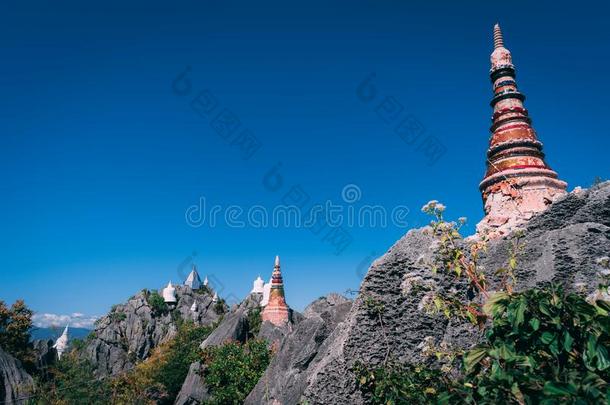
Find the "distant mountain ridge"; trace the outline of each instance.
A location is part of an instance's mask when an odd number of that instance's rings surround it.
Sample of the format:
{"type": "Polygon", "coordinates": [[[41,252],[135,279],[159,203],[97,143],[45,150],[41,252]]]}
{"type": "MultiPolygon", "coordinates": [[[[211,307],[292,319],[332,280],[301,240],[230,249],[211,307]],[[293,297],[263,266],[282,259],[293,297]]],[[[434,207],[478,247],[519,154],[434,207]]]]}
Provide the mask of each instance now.
{"type": "MultiPolygon", "coordinates": [[[[30,330],[31,339],[32,341],[40,339],[45,340],[51,339],[55,340],[62,334],[64,327],[56,328],[49,327],[47,328],[35,327],[30,330]]],[[[90,334],[92,330],[84,328],[75,328],[69,327],[69,339],[84,339],[90,334]]]]}

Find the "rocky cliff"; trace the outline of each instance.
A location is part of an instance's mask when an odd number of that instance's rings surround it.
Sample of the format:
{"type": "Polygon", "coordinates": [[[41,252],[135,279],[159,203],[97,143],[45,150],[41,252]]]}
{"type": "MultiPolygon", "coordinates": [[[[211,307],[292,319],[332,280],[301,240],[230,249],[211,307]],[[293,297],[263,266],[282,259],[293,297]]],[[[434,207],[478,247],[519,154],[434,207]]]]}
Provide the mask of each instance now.
{"type": "Polygon", "coordinates": [[[211,325],[220,319],[220,314],[228,309],[223,305],[222,311],[217,311],[216,304],[212,301],[213,293],[205,288],[194,291],[189,287],[178,285],[176,289],[177,304],[171,306],[163,303],[156,303],[151,292],[143,290],[123,304],[115,306],[111,312],[99,320],[95,329],[87,340],[84,352],[86,357],[94,364],[98,375],[117,374],[133,367],[136,362],[147,358],[155,347],[173,337],[177,330],[177,321],[182,320],[191,320],[197,325],[204,326],[211,325]]]}
{"type": "Polygon", "coordinates": [[[24,404],[27,402],[25,398],[31,393],[34,382],[32,378],[24,369],[19,361],[0,348],[0,403],[9,404],[24,404]]]}
{"type": "MultiPolygon", "coordinates": [[[[264,338],[271,342],[280,341],[292,330],[294,324],[291,322],[283,328],[279,328],[267,322],[262,324],[259,331],[255,332],[250,324],[249,315],[259,308],[262,298],[262,294],[249,294],[244,301],[230,310],[215,329],[200,345],[201,349],[221,345],[228,341],[236,341],[243,342],[252,337],[264,338]]],[[[197,404],[209,398],[209,393],[202,376],[205,370],[200,362],[191,364],[188,374],[175,402],[176,405],[197,404]]],[[[292,319],[301,320],[300,314],[292,313],[292,319]]]]}
{"type": "MultiPolygon", "coordinates": [[[[326,340],[306,371],[307,386],[301,399],[310,404],[358,404],[364,401],[356,387],[352,366],[357,360],[369,364],[379,364],[388,356],[398,361],[416,363],[430,361],[422,351],[429,343],[437,347],[447,344],[457,347],[468,347],[476,342],[480,334],[469,326],[454,320],[448,321],[443,315],[432,315],[423,309],[428,292],[455,289],[462,290],[465,286],[450,282],[448,277],[430,272],[430,263],[435,260],[437,242],[429,229],[411,230],[383,256],[373,263],[360,288],[360,293],[347,317],[326,340]],[[371,300],[381,307],[382,321],[373,313],[370,307],[371,300]]],[[[588,190],[573,192],[554,204],[546,211],[531,219],[525,227],[522,240],[525,248],[517,257],[517,287],[521,289],[551,282],[561,282],[570,290],[576,290],[586,294],[594,294],[606,271],[599,264],[600,258],[610,256],[610,182],[588,190]]],[[[506,265],[510,250],[510,238],[488,241],[488,251],[479,261],[486,270],[493,285],[492,271],[506,265]]],[[[294,364],[287,364],[279,370],[271,378],[281,378],[294,364]]],[[[297,403],[292,397],[281,403],[297,403]]]]}
{"type": "Polygon", "coordinates": [[[344,297],[337,294],[331,294],[315,301],[307,307],[303,313],[304,317],[288,335],[282,340],[278,350],[266,371],[256,386],[246,399],[245,404],[272,404],[276,403],[289,404],[294,404],[298,403],[306,387],[307,382],[306,378],[308,369],[313,369],[320,359],[317,355],[327,338],[339,323],[343,321],[351,308],[352,302],[344,297]]]}

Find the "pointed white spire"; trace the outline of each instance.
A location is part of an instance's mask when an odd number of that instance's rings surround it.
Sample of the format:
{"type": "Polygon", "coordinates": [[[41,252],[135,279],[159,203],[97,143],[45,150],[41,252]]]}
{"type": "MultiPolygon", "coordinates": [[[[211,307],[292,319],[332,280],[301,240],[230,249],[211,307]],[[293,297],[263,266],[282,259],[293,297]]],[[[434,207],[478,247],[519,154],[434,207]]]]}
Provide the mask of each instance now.
{"type": "Polygon", "coordinates": [[[204,280],[203,283],[204,286],[208,286],[208,279],[207,275],[206,275],[204,280]]]}
{"type": "Polygon", "coordinates": [[[276,255],[275,262],[275,266],[278,267],[280,266],[280,260],[279,255],[276,255]]]}
{"type": "Polygon", "coordinates": [[[69,327],[69,323],[65,328],[62,334],[57,340],[53,346],[56,350],[58,355],[58,357],[60,360],[62,355],[66,350],[68,345],[69,339],[68,331],[69,327]]]}
{"type": "Polygon", "coordinates": [[[193,263],[192,269],[184,283],[185,285],[190,287],[191,289],[195,290],[200,288],[202,284],[196,267],[193,263]]]}
{"type": "Polygon", "coordinates": [[[217,292],[215,292],[213,297],[212,302],[214,303],[218,302],[218,296],[217,292]]]}

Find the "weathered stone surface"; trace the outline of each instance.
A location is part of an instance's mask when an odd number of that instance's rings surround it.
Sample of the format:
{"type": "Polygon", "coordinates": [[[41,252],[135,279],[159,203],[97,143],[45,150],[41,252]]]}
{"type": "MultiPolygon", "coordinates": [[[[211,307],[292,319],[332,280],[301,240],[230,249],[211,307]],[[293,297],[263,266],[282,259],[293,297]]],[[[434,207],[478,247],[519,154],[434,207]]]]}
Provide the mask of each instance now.
{"type": "Polygon", "coordinates": [[[140,292],[124,304],[116,306],[112,312],[100,319],[87,342],[84,355],[94,364],[98,375],[116,374],[133,367],[136,362],[147,358],[155,347],[173,337],[177,330],[176,319],[192,320],[197,325],[213,325],[221,316],[216,312],[211,293],[203,290],[193,291],[190,287],[178,285],[176,289],[177,302],[175,307],[161,313],[156,313],[148,301],[149,293],[145,291],[140,292]],[[192,312],[191,308],[196,301],[198,311],[192,312]]]}
{"type": "Polygon", "coordinates": [[[33,349],[35,353],[36,357],[36,366],[37,370],[43,374],[47,371],[49,367],[53,365],[57,359],[57,352],[55,348],[53,348],[53,339],[45,340],[41,339],[37,339],[32,342],[33,349]]]}
{"type": "MultiPolygon", "coordinates": [[[[434,261],[437,244],[429,229],[410,230],[385,255],[373,263],[361,286],[360,292],[345,322],[341,323],[325,341],[307,372],[307,385],[303,397],[310,404],[360,404],[364,401],[357,389],[351,368],[356,361],[372,364],[380,364],[388,356],[399,361],[416,363],[430,361],[421,351],[428,341],[438,347],[443,342],[459,347],[470,347],[481,336],[476,330],[457,321],[447,321],[444,316],[427,314],[423,307],[427,296],[433,291],[456,289],[460,294],[467,295],[465,282],[453,283],[451,277],[431,273],[429,264],[434,261]],[[371,302],[383,305],[382,320],[371,307],[371,302]]],[[[518,255],[517,287],[522,289],[550,282],[561,282],[569,289],[589,294],[596,290],[602,271],[597,261],[601,257],[610,256],[610,182],[589,190],[571,193],[553,204],[550,209],[532,218],[524,229],[524,250],[518,255]]],[[[493,284],[492,271],[507,264],[511,241],[507,238],[489,241],[488,252],[480,260],[493,284]]],[[[285,404],[297,403],[293,397],[286,399],[285,404]]],[[[271,378],[283,378],[274,374],[271,378]]]]}
{"type": "Polygon", "coordinates": [[[351,306],[351,301],[337,294],[330,294],[329,296],[316,300],[305,309],[304,317],[282,341],[277,352],[265,373],[256,386],[246,399],[245,404],[297,404],[306,386],[306,378],[307,370],[321,360],[316,356],[320,347],[329,335],[346,316],[351,306]]]}
{"type": "Polygon", "coordinates": [[[248,313],[253,309],[258,307],[262,297],[261,294],[249,294],[239,306],[233,308],[229,313],[224,316],[221,322],[209,336],[201,344],[201,349],[208,347],[221,345],[227,341],[234,341],[245,342],[248,336],[249,327],[248,324],[248,313]]]}
{"type": "Polygon", "coordinates": [[[175,405],[190,405],[199,404],[210,398],[208,390],[201,376],[204,371],[204,369],[200,362],[195,362],[189,367],[189,372],[175,401],[175,405]]]}
{"type": "Polygon", "coordinates": [[[25,397],[32,392],[33,384],[33,378],[23,369],[21,362],[0,348],[0,402],[8,404],[24,404],[27,402],[25,397]]]}

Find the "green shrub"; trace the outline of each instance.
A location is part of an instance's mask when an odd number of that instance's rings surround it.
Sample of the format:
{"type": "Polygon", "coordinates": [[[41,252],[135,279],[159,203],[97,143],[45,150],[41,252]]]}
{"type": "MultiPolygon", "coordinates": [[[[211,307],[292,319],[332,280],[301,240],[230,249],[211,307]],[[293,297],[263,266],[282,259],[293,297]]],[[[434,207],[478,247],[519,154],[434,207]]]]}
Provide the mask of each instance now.
{"type": "Polygon", "coordinates": [[[49,376],[47,381],[39,383],[29,403],[32,404],[76,404],[109,405],[112,403],[109,398],[110,391],[107,382],[96,378],[94,374],[94,369],[90,362],[79,357],[78,352],[74,350],[64,354],[59,362],[49,370],[49,376]]]}
{"type": "Polygon", "coordinates": [[[485,311],[491,318],[491,323],[486,332],[484,341],[462,355],[463,378],[458,380],[443,376],[440,371],[431,371],[418,366],[384,367],[369,369],[359,364],[355,369],[360,390],[376,404],[433,401],[416,393],[436,392],[434,402],[448,403],[485,404],[517,403],[522,404],[603,404],[610,400],[610,357],[608,352],[610,345],[610,304],[602,300],[592,305],[575,293],[566,294],[560,287],[550,286],[545,288],[510,294],[505,292],[495,293],[485,305],[485,311]]]}
{"type": "Polygon", "coordinates": [[[224,299],[220,299],[215,303],[214,308],[216,314],[221,315],[225,313],[225,303],[224,299]]]}
{"type": "Polygon", "coordinates": [[[260,331],[261,324],[262,324],[261,310],[260,306],[250,310],[247,316],[249,337],[252,338],[256,336],[260,331]]]}
{"type": "Polygon", "coordinates": [[[190,321],[183,321],[180,326],[177,335],[172,339],[167,348],[167,354],[155,377],[155,381],[164,386],[173,402],[179,391],[188,373],[189,368],[191,364],[199,359],[199,347],[203,340],[211,333],[212,329],[208,327],[197,327],[190,321]]]}
{"type": "Polygon", "coordinates": [[[126,315],[124,312],[111,312],[109,315],[110,320],[113,322],[119,322],[125,320],[127,316],[126,315]]]}
{"type": "Polygon", "coordinates": [[[229,342],[221,346],[206,349],[203,354],[203,360],[206,365],[204,378],[212,396],[208,404],[241,404],[262,376],[270,361],[271,353],[265,340],[251,340],[244,344],[236,342],[229,342]]]}
{"type": "Polygon", "coordinates": [[[159,315],[167,312],[168,307],[163,298],[157,291],[153,291],[148,295],[147,301],[153,311],[157,315],[159,315]]]}
{"type": "Polygon", "coordinates": [[[356,377],[357,385],[369,404],[395,404],[428,403],[433,402],[438,394],[445,391],[448,384],[444,375],[439,371],[422,365],[418,366],[394,364],[389,364],[384,367],[370,368],[357,361],[353,370],[356,377]]]}

